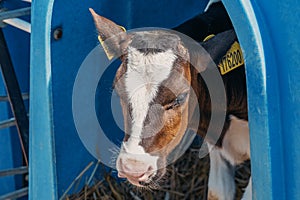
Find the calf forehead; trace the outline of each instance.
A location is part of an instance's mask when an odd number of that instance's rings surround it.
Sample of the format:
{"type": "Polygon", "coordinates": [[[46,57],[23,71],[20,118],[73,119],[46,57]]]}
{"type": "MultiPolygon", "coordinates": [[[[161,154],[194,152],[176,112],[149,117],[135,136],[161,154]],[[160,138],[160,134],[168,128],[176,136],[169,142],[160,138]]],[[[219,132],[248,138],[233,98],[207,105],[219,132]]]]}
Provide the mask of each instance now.
{"type": "Polygon", "coordinates": [[[180,42],[180,38],[177,35],[163,31],[159,30],[161,31],[139,32],[135,33],[130,44],[130,46],[146,54],[151,53],[162,52],[166,51],[170,49],[174,52],[176,52],[176,50],[180,42]]]}

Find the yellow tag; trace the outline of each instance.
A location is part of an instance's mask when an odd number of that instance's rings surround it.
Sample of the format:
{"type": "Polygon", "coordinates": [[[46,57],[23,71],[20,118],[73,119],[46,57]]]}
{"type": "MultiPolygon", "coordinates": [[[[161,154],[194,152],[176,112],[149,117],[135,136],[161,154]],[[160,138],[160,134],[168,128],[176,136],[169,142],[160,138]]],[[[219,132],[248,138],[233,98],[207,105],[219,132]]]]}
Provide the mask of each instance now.
{"type": "MultiPolygon", "coordinates": [[[[98,35],[98,39],[104,50],[105,54],[106,54],[108,59],[111,60],[114,56],[114,55],[110,53],[107,47],[106,47],[104,42],[100,36],[101,35],[98,35]]],[[[126,32],[126,29],[122,26],[118,26],[125,32],[126,32]]]]}
{"type": "Polygon", "coordinates": [[[110,54],[108,49],[105,45],[104,42],[100,36],[99,34],[98,39],[103,48],[106,55],[109,60],[110,60],[115,56],[112,54],[110,54]]]}
{"type": "Polygon", "coordinates": [[[119,27],[124,31],[122,32],[126,32],[126,31],[125,27],[119,25],[119,27]]]}
{"type": "Polygon", "coordinates": [[[242,51],[238,42],[235,41],[231,47],[227,52],[226,55],[223,56],[218,66],[220,69],[221,74],[223,75],[243,65],[244,64],[244,60],[243,56],[242,51]]]}
{"type": "Polygon", "coordinates": [[[214,37],[216,35],[212,34],[210,35],[208,35],[208,36],[204,38],[203,42],[205,42],[214,37]]]}

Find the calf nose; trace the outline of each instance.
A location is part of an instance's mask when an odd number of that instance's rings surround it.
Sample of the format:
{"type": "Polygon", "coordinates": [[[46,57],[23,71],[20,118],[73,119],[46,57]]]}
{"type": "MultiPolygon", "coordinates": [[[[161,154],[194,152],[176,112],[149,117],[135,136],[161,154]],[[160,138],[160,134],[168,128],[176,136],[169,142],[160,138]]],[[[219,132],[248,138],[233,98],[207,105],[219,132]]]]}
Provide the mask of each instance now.
{"type": "Polygon", "coordinates": [[[133,159],[119,159],[118,176],[122,178],[135,179],[139,181],[144,181],[148,180],[149,176],[153,173],[153,167],[150,165],[141,161],[140,161],[133,159]]]}

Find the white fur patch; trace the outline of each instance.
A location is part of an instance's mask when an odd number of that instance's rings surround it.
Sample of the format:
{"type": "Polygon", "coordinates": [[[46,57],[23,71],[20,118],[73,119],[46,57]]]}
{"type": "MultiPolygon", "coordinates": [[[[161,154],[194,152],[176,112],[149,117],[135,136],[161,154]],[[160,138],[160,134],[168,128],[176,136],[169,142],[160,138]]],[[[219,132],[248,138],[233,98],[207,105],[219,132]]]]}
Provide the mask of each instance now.
{"type": "MultiPolygon", "coordinates": [[[[222,148],[215,147],[208,143],[210,154],[211,165],[209,177],[209,191],[215,195],[220,200],[229,200],[233,199],[235,191],[234,178],[234,170],[233,166],[241,163],[246,160],[250,158],[250,150],[249,131],[248,122],[231,115],[230,118],[231,122],[229,128],[226,133],[223,139],[222,148]],[[227,160],[230,164],[226,163],[227,160]]],[[[251,199],[251,181],[247,187],[247,191],[244,196],[244,199],[251,199]]]]}
{"type": "Polygon", "coordinates": [[[127,71],[125,75],[125,87],[132,110],[132,128],[129,139],[125,142],[123,142],[117,163],[117,167],[118,171],[123,170],[120,166],[120,161],[121,159],[124,166],[134,172],[147,172],[150,166],[153,173],[156,174],[158,157],[145,152],[144,148],[140,144],[142,137],[142,128],[149,109],[149,105],[156,96],[159,85],[166,79],[168,78],[172,69],[176,56],[171,50],[154,54],[150,54],[146,55],[140,52],[135,48],[129,47],[128,52],[128,56],[127,71]],[[132,164],[132,160],[140,162],[139,166],[132,164]]]}
{"type": "Polygon", "coordinates": [[[250,179],[245,191],[243,196],[242,199],[243,200],[252,200],[252,179],[250,176],[250,179]]]}
{"type": "Polygon", "coordinates": [[[142,137],[142,132],[143,124],[148,112],[149,107],[149,103],[156,97],[158,88],[162,81],[168,78],[172,69],[176,56],[170,49],[164,52],[160,52],[153,54],[148,54],[146,55],[134,48],[129,47],[128,52],[128,59],[127,70],[125,78],[125,85],[126,91],[128,95],[132,110],[132,131],[129,139],[125,144],[127,152],[134,153],[144,153],[140,147],[139,149],[139,142],[142,137]]]}
{"type": "Polygon", "coordinates": [[[210,150],[211,148],[210,155],[210,166],[209,179],[208,186],[209,192],[215,196],[218,200],[230,200],[234,199],[235,189],[234,174],[234,170],[233,166],[228,165],[224,159],[222,157],[222,150],[218,148],[214,148],[209,144],[208,143],[210,150]]]}
{"type": "Polygon", "coordinates": [[[230,121],[230,126],[225,135],[223,140],[222,147],[222,155],[233,165],[239,164],[250,158],[250,143],[249,132],[248,121],[243,120],[231,115],[230,117],[231,123],[230,121]]]}

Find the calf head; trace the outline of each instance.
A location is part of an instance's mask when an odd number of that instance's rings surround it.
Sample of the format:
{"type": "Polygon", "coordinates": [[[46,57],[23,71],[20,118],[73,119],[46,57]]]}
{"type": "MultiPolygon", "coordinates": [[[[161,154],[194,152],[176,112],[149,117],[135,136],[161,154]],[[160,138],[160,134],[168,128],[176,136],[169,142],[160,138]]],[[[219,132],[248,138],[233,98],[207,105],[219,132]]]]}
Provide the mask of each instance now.
{"type": "Polygon", "coordinates": [[[197,99],[195,93],[191,88],[192,76],[189,52],[178,35],[164,30],[155,30],[132,32],[126,33],[115,23],[105,18],[98,15],[91,9],[92,14],[100,37],[105,40],[104,45],[109,54],[119,57],[122,62],[116,73],[114,84],[114,88],[120,97],[124,120],[125,135],[117,161],[116,165],[119,177],[127,178],[133,184],[137,186],[149,186],[160,179],[165,173],[166,161],[167,157],[170,153],[180,142],[188,126],[190,105],[191,99],[197,99]]]}

